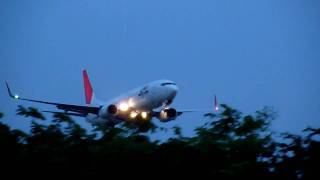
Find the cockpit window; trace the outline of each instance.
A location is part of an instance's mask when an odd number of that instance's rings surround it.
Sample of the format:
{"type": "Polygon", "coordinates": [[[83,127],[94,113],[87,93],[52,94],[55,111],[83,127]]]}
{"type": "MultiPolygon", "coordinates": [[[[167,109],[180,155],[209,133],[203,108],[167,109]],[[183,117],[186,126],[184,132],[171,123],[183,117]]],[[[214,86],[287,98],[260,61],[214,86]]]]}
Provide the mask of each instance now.
{"type": "Polygon", "coordinates": [[[161,86],[172,85],[177,85],[174,83],[166,82],[168,83],[162,83],[161,86]]]}
{"type": "Polygon", "coordinates": [[[142,88],[138,94],[138,96],[142,96],[148,93],[149,93],[148,86],[144,86],[146,87],[142,88]]]}

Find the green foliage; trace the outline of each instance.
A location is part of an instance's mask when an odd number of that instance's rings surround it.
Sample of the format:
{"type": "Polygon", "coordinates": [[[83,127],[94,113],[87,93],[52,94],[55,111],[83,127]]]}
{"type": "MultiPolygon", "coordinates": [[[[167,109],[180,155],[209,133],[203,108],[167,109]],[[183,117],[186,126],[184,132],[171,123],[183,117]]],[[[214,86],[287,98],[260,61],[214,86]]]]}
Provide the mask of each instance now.
{"type": "Polygon", "coordinates": [[[133,134],[144,133],[149,131],[154,132],[157,128],[153,122],[151,121],[147,121],[142,119],[138,119],[133,122],[125,122],[121,124],[122,128],[133,134]]]}
{"type": "Polygon", "coordinates": [[[190,176],[218,178],[252,178],[313,179],[319,179],[319,166],[314,165],[320,161],[320,144],[319,139],[320,129],[308,128],[304,130],[305,136],[286,133],[282,134],[282,138],[274,139],[270,127],[272,121],[275,117],[274,111],[270,108],[265,108],[252,115],[243,116],[240,112],[226,105],[222,105],[224,110],[219,114],[208,113],[204,116],[208,118],[208,122],[202,126],[195,129],[196,135],[192,137],[184,137],[180,126],[174,126],[172,130],[174,134],[168,141],[161,143],[157,141],[153,142],[144,133],[149,132],[156,132],[156,130],[167,132],[167,129],[157,127],[151,122],[147,121],[127,122],[113,128],[106,126],[99,126],[89,133],[78,124],[70,117],[60,113],[54,114],[51,121],[44,123],[44,116],[33,108],[18,107],[17,114],[26,117],[31,117],[31,131],[27,134],[19,130],[12,130],[7,125],[0,123],[0,155],[2,172],[18,171],[25,174],[49,174],[53,172],[56,174],[85,175],[93,176],[97,175],[114,174],[120,176],[139,174],[144,176],[148,174],[167,177],[174,175],[190,177],[190,176]]]}
{"type": "Polygon", "coordinates": [[[35,108],[31,107],[27,108],[27,109],[20,105],[19,104],[17,111],[17,115],[28,117],[30,117],[41,120],[45,120],[45,117],[35,108]]]}

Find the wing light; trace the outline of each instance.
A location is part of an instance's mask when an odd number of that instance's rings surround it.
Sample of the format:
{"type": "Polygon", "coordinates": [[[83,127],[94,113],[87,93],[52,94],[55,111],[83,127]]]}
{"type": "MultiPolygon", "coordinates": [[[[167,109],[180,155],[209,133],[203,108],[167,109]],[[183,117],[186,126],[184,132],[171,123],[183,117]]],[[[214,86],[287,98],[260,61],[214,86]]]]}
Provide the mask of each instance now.
{"type": "Polygon", "coordinates": [[[130,114],[130,118],[134,119],[135,118],[137,117],[138,113],[134,111],[133,110],[130,114]]]}
{"type": "Polygon", "coordinates": [[[19,95],[15,94],[17,95],[14,95],[15,100],[16,99],[19,99],[19,95]]]}
{"type": "Polygon", "coordinates": [[[147,116],[148,118],[147,112],[141,112],[141,115],[143,119],[147,119],[147,116]]]}

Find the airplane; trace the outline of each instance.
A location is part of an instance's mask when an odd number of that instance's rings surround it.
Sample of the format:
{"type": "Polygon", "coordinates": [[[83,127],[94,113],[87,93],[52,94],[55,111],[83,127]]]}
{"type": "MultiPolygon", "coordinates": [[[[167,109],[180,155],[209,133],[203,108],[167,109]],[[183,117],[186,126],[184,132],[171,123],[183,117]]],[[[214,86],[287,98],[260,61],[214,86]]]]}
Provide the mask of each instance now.
{"type": "MultiPolygon", "coordinates": [[[[155,117],[162,122],[166,122],[174,120],[179,116],[187,112],[194,112],[194,110],[177,110],[171,107],[170,106],[176,96],[178,91],[178,87],[176,83],[170,80],[159,80],[151,82],[128,92],[105,103],[96,98],[91,85],[87,71],[82,70],[86,105],[79,105],[58,103],[38,100],[23,98],[15,94],[13,94],[7,82],[6,85],[9,95],[13,99],[45,104],[56,106],[57,109],[63,110],[62,112],[48,111],[43,112],[56,113],[62,113],[66,115],[74,116],[85,117],[88,122],[94,125],[104,125],[112,127],[124,121],[134,122],[139,120],[148,121],[155,117]]],[[[215,95],[214,104],[214,111],[218,111],[219,108],[216,96],[215,95]]]]}

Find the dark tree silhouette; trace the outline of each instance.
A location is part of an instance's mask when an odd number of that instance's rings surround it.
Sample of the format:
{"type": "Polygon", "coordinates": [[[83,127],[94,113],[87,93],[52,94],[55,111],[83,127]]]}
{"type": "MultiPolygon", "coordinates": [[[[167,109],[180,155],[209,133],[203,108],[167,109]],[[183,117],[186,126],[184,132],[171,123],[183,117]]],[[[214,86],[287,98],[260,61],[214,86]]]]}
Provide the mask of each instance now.
{"type": "Polygon", "coordinates": [[[45,120],[45,117],[35,108],[31,107],[27,108],[27,109],[20,105],[19,104],[17,111],[17,115],[19,115],[27,117],[31,117],[42,120],[45,120]]]}
{"type": "MultiPolygon", "coordinates": [[[[312,128],[305,129],[302,136],[283,132],[281,138],[273,138],[275,133],[270,130],[271,121],[276,117],[272,109],[266,107],[252,115],[243,115],[238,111],[226,105],[222,105],[224,110],[219,114],[208,113],[204,116],[208,118],[208,122],[202,126],[195,129],[196,135],[192,137],[184,137],[181,128],[176,126],[172,129],[174,136],[164,142],[151,141],[145,132],[169,131],[165,129],[156,127],[154,123],[143,120],[135,122],[127,122],[113,128],[100,126],[95,128],[92,132],[88,132],[79,125],[70,117],[60,113],[54,114],[48,121],[36,108],[18,106],[17,116],[31,117],[31,129],[29,133],[18,130],[14,130],[0,121],[0,160],[2,174],[18,172],[28,175],[47,177],[45,176],[66,174],[80,176],[91,176],[113,174],[119,177],[123,176],[148,177],[193,177],[208,176],[212,178],[230,178],[234,179],[245,178],[259,178],[268,179],[272,178],[295,179],[320,179],[319,175],[320,169],[317,165],[320,159],[320,144],[319,139],[320,129],[312,128]]],[[[4,116],[1,112],[0,118],[4,116]]]]}

